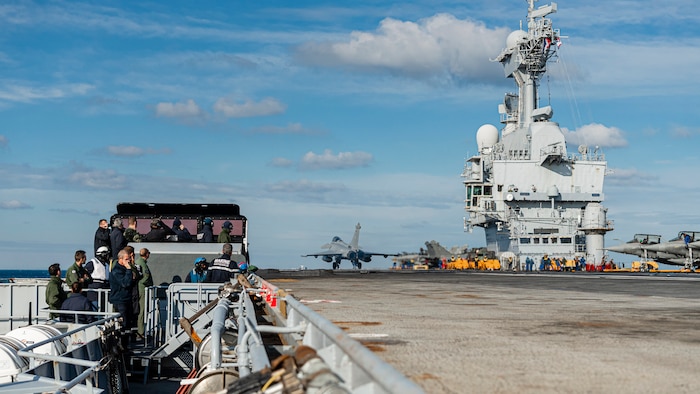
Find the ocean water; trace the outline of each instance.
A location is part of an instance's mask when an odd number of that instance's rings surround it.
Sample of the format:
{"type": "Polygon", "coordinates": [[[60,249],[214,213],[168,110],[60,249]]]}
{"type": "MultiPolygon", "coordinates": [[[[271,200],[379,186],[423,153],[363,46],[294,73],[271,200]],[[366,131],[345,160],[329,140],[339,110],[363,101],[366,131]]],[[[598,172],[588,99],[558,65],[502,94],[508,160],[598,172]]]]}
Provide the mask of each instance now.
{"type": "Polygon", "coordinates": [[[50,277],[47,269],[43,269],[39,270],[0,270],[0,283],[7,282],[11,279],[18,278],[43,278],[47,279],[50,277]]]}

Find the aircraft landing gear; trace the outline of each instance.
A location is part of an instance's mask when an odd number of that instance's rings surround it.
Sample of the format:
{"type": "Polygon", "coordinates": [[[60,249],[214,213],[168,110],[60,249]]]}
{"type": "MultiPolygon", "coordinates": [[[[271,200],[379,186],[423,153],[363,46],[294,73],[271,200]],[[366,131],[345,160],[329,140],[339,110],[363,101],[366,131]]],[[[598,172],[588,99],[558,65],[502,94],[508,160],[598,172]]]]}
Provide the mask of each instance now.
{"type": "Polygon", "coordinates": [[[362,269],[362,264],[361,262],[357,262],[356,264],[358,269],[362,269]]]}
{"type": "Polygon", "coordinates": [[[338,269],[340,264],[336,262],[333,262],[333,270],[334,270],[338,269]]]}

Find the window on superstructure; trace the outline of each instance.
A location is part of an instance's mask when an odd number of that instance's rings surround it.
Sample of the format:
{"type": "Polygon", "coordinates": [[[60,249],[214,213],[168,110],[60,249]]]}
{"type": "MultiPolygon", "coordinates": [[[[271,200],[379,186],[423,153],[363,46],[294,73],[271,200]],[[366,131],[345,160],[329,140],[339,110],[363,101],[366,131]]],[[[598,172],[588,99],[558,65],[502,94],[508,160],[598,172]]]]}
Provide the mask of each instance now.
{"type": "Polygon", "coordinates": [[[519,240],[520,244],[530,244],[530,238],[520,238],[519,240]]]}
{"type": "Polygon", "coordinates": [[[547,238],[542,238],[542,242],[543,244],[547,244],[549,243],[549,239],[547,238]]]}
{"type": "Polygon", "coordinates": [[[551,240],[551,242],[552,244],[556,244],[558,240],[557,239],[556,237],[552,237],[551,240]]]}
{"type": "Polygon", "coordinates": [[[473,195],[477,196],[478,195],[482,195],[482,186],[478,185],[473,187],[473,195]]]}
{"type": "Polygon", "coordinates": [[[570,244],[572,243],[572,239],[569,237],[562,237],[560,240],[562,244],[570,244]]]}
{"type": "Polygon", "coordinates": [[[540,242],[540,238],[533,238],[533,243],[535,244],[539,244],[540,242]]]}
{"type": "Polygon", "coordinates": [[[466,204],[467,206],[471,206],[472,188],[472,186],[467,186],[466,191],[467,195],[466,198],[466,204]]]}
{"type": "Polygon", "coordinates": [[[493,195],[492,194],[492,186],[488,185],[485,185],[484,188],[484,195],[489,196],[493,195]]]}

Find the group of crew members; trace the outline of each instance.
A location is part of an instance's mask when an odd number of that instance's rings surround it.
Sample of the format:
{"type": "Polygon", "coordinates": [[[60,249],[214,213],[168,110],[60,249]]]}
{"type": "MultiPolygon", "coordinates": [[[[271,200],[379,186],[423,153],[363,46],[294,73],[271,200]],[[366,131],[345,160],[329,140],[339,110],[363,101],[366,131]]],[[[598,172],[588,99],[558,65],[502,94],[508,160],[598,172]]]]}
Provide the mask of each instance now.
{"type": "MultiPolygon", "coordinates": [[[[49,318],[67,322],[89,323],[97,319],[97,314],[77,314],[73,312],[94,312],[107,310],[104,294],[115,312],[119,312],[123,318],[122,327],[126,332],[136,328],[136,340],[143,340],[145,333],[145,290],[154,284],[148,265],[150,251],[146,248],[141,248],[137,259],[134,248],[127,243],[159,239],[164,241],[169,231],[176,232],[158,219],[152,221],[151,230],[148,234],[142,235],[135,230],[136,221],[129,217],[129,228],[124,230],[121,220],[116,218],[110,232],[105,219],[101,219],[94,239],[95,257],[87,261],[86,251],[81,250],[75,251],[75,261],[65,273],[65,283],[61,276],[60,264],[56,263],[48,267],[50,278],[45,292],[46,301],[51,311],[49,318]]],[[[204,257],[196,258],[193,270],[187,274],[185,282],[200,283],[224,283],[236,277],[238,273],[249,271],[246,261],[239,263],[231,259],[233,248],[229,241],[222,244],[222,255],[208,263],[204,257]]],[[[201,237],[205,242],[213,242],[212,221],[208,217],[204,221],[205,236],[201,237]]],[[[181,232],[177,233],[178,240],[192,240],[180,235],[189,233],[179,219],[174,219],[174,226],[181,232]]],[[[223,239],[230,238],[231,223],[227,221],[222,227],[223,239]]]]}
{"type": "MultiPolygon", "coordinates": [[[[564,270],[581,271],[602,271],[608,269],[617,269],[617,266],[611,258],[610,261],[606,261],[606,257],[603,257],[601,264],[591,264],[586,261],[585,257],[581,256],[576,256],[573,261],[573,265],[569,265],[566,258],[549,257],[548,254],[544,254],[540,261],[539,266],[537,270],[542,271],[560,271],[564,270]]],[[[525,271],[535,271],[535,261],[528,255],[525,260],[525,271]]]]}
{"type": "Polygon", "coordinates": [[[159,218],[152,219],[147,233],[141,235],[137,229],[137,218],[128,216],[126,229],[122,218],[117,217],[112,220],[111,229],[106,219],[100,219],[98,228],[95,233],[94,246],[95,252],[100,246],[105,246],[110,250],[112,259],[116,261],[118,252],[130,242],[162,242],[168,240],[183,242],[231,243],[232,239],[231,233],[234,226],[228,219],[222,223],[221,229],[215,240],[213,229],[214,221],[208,217],[202,221],[202,228],[194,236],[177,216],[170,227],[159,218]]]}

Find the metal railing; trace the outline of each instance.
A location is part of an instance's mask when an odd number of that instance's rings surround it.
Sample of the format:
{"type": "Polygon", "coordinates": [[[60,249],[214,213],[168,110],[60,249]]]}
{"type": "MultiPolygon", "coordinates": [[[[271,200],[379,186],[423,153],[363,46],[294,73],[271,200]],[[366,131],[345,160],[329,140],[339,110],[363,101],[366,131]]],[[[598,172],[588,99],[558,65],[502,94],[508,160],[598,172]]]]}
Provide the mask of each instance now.
{"type": "Polygon", "coordinates": [[[276,326],[281,327],[305,327],[304,331],[282,334],[287,344],[293,346],[302,344],[312,347],[318,354],[344,382],[345,386],[352,392],[373,393],[424,393],[423,389],[381,359],[360,343],[350,337],[347,333],[319,314],[304,305],[292,296],[286,295],[275,286],[261,278],[255,277],[260,281],[262,290],[266,297],[268,308],[276,326]]]}

